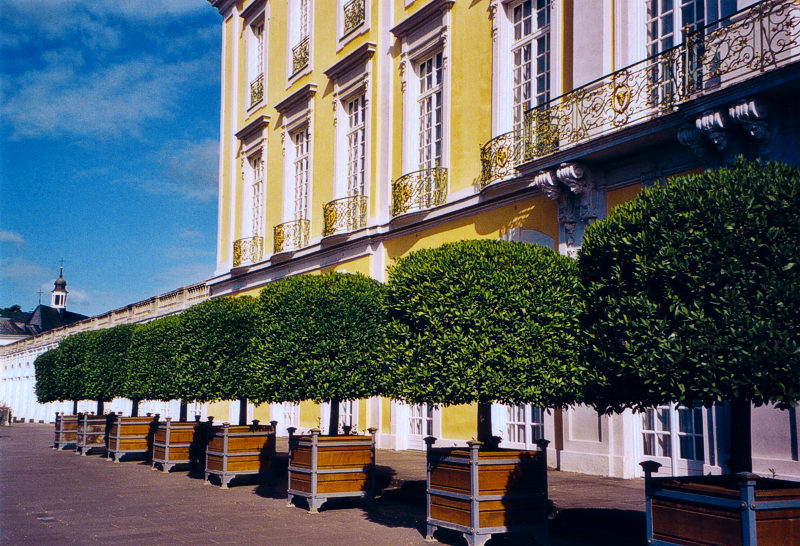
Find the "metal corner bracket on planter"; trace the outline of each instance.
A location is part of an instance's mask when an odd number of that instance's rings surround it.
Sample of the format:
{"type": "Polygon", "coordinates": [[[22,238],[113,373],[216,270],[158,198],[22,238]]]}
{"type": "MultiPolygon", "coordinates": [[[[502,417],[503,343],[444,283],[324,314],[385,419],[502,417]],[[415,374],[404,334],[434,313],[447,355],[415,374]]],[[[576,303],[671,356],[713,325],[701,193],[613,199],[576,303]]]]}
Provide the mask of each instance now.
{"type": "Polygon", "coordinates": [[[354,435],[320,436],[320,429],[312,429],[309,435],[294,435],[295,428],[290,426],[288,474],[287,506],[292,506],[294,497],[307,498],[310,513],[317,513],[320,507],[330,498],[353,497],[364,497],[371,501],[374,495],[375,444],[375,428],[368,429],[370,435],[354,435]]]}
{"type": "Polygon", "coordinates": [[[63,413],[56,412],[55,419],[55,435],[53,449],[62,450],[68,447],[76,448],[77,442],[78,415],[67,415],[63,413]]]}
{"type": "Polygon", "coordinates": [[[214,426],[209,433],[209,439],[205,455],[205,484],[209,483],[209,476],[214,475],[219,477],[223,489],[227,488],[230,481],[236,476],[251,474],[265,475],[267,471],[271,471],[276,449],[276,441],[275,434],[277,421],[271,421],[269,425],[259,425],[259,420],[253,420],[251,425],[239,425],[233,426],[225,423],[221,426],[214,426]]]}
{"type": "Polygon", "coordinates": [[[198,468],[205,459],[205,452],[214,417],[209,416],[206,422],[201,422],[198,414],[193,421],[180,421],[174,422],[169,418],[159,423],[154,437],[151,461],[151,468],[156,469],[156,465],[160,465],[163,472],[168,473],[175,465],[190,464],[197,464],[198,468]]]}
{"type": "Polygon", "coordinates": [[[747,546],[800,543],[800,483],[762,477],[746,472],[729,475],[670,477],[652,477],[662,464],[654,461],[640,462],[645,472],[646,516],[647,544],[662,546],[674,546],[686,544],[739,544],[747,546]]]}
{"type": "Polygon", "coordinates": [[[112,459],[118,464],[124,455],[142,455],[149,458],[153,437],[158,426],[159,414],[153,416],[149,413],[145,416],[135,416],[123,417],[121,413],[117,414],[112,413],[109,417],[109,429],[107,447],[107,458],[112,459]]]}
{"type": "Polygon", "coordinates": [[[82,456],[86,456],[90,450],[97,449],[106,451],[107,447],[106,442],[108,427],[109,416],[103,415],[96,415],[92,413],[79,413],[76,437],[76,451],[82,456]]]}
{"type": "Polygon", "coordinates": [[[547,474],[547,440],[538,440],[539,451],[504,449],[481,449],[483,442],[470,441],[467,447],[433,448],[436,438],[427,436],[427,526],[426,541],[434,541],[433,535],[437,528],[446,528],[461,532],[470,546],[481,546],[495,533],[538,533],[544,538],[547,534],[548,497],[547,474]]]}

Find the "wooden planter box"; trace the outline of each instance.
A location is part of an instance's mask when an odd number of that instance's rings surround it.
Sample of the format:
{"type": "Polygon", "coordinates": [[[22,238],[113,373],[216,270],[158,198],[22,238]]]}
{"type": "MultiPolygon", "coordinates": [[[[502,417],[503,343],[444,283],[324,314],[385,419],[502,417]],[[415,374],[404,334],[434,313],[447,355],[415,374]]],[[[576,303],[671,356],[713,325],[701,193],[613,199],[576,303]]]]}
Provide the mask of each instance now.
{"type": "Polygon", "coordinates": [[[109,424],[109,430],[107,444],[107,456],[119,463],[122,456],[134,454],[149,456],[155,431],[158,425],[159,415],[139,417],[124,417],[120,415],[111,414],[109,424]]]}
{"type": "Polygon", "coordinates": [[[548,505],[546,446],[549,441],[538,440],[539,451],[501,449],[481,450],[482,442],[468,442],[468,448],[432,448],[436,438],[425,438],[427,445],[427,540],[433,540],[433,534],[437,528],[447,528],[462,532],[469,545],[481,545],[490,539],[493,533],[519,532],[538,533],[546,538],[548,505]]]}
{"type": "Polygon", "coordinates": [[[79,413],[76,434],[76,448],[78,453],[83,456],[87,455],[89,451],[95,449],[106,450],[106,442],[109,417],[105,415],[96,415],[92,413],[79,413]]]}
{"type": "Polygon", "coordinates": [[[163,472],[168,472],[175,466],[181,464],[190,464],[195,465],[199,468],[201,463],[205,462],[205,452],[209,434],[212,426],[213,417],[209,417],[207,422],[201,422],[198,415],[194,421],[178,421],[174,422],[169,418],[159,423],[153,443],[153,449],[151,461],[154,469],[156,464],[160,465],[163,472]]]}
{"type": "Polygon", "coordinates": [[[288,475],[288,506],[292,506],[292,501],[295,496],[307,498],[310,513],[317,513],[319,508],[330,498],[339,497],[372,497],[374,492],[375,440],[374,435],[377,429],[369,428],[370,436],[349,435],[335,436],[321,436],[318,429],[312,430],[310,435],[293,436],[294,430],[290,428],[288,475]]]}
{"type": "Polygon", "coordinates": [[[654,545],[708,545],[741,546],[800,545],[800,483],[759,477],[755,474],[741,473],[733,475],[653,478],[652,474],[662,465],[652,460],[641,463],[645,474],[647,542],[654,545]]]}
{"type": "Polygon", "coordinates": [[[225,422],[222,426],[211,427],[205,458],[205,480],[206,484],[212,474],[219,477],[222,488],[227,488],[230,480],[239,475],[256,474],[263,476],[271,467],[275,454],[276,447],[275,428],[277,421],[273,421],[270,425],[259,425],[259,420],[253,420],[253,425],[232,426],[225,422]]]}
{"type": "Polygon", "coordinates": [[[54,449],[62,450],[69,446],[75,448],[77,440],[78,415],[67,415],[62,413],[56,412],[55,421],[55,428],[54,449]]]}

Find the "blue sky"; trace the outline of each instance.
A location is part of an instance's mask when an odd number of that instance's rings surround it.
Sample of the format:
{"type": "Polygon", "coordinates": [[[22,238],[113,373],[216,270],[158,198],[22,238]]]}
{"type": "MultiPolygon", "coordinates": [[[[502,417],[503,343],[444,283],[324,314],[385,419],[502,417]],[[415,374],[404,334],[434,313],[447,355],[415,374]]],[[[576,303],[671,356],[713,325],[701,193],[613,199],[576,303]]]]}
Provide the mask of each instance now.
{"type": "Polygon", "coordinates": [[[214,267],[216,238],[220,76],[220,14],[205,0],[27,0],[20,2],[0,0],[0,307],[18,303],[26,311],[38,304],[38,290],[43,290],[42,302],[47,304],[63,256],[69,297],[68,309],[91,316],[211,277],[214,267]]]}

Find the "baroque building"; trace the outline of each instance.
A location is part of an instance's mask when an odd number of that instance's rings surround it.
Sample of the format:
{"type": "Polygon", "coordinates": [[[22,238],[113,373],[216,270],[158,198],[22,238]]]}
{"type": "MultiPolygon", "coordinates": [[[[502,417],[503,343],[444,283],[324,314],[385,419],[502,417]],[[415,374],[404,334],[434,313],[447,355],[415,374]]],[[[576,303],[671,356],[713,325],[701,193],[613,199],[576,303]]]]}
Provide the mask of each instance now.
{"type": "MultiPolygon", "coordinates": [[[[264,0],[208,0],[222,15],[222,76],[217,267],[209,285],[211,296],[255,294],[267,283],[288,275],[332,270],[363,273],[382,281],[392,260],[414,250],[463,239],[494,238],[544,245],[574,256],[586,227],[648,186],[668,177],[728,164],[738,155],[800,163],[800,116],[794,102],[800,91],[800,6],[796,0],[264,0]]],[[[639,460],[655,458],[667,473],[718,473],[726,468],[728,408],[681,407],[671,404],[639,414],[600,416],[587,406],[554,411],[533,406],[493,407],[493,424],[506,446],[529,447],[541,435],[552,440],[550,460],[564,470],[628,477],[640,475],[639,460]]],[[[476,406],[415,406],[380,398],[343,403],[342,424],[377,427],[380,448],[422,449],[424,436],[433,434],[444,444],[461,442],[475,436],[476,406]]],[[[754,469],[786,476],[800,476],[796,411],[756,408],[753,415],[754,469]]],[[[327,406],[303,403],[249,409],[261,419],[277,419],[283,432],[288,426],[313,427],[326,422],[327,406]]],[[[222,420],[233,418],[233,408],[221,403],[208,411],[222,420]]]]}

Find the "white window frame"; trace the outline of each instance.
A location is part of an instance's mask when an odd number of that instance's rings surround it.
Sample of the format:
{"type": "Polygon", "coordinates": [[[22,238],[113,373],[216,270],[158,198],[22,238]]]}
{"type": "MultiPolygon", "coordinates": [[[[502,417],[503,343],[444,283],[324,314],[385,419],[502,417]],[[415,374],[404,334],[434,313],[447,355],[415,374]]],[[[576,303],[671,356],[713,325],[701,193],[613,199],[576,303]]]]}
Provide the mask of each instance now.
{"type": "Polygon", "coordinates": [[[264,0],[252,4],[239,15],[244,20],[245,34],[245,50],[246,98],[245,102],[249,111],[261,105],[267,104],[267,80],[266,82],[268,51],[268,5],[264,0]],[[250,84],[260,75],[263,80],[263,92],[260,100],[251,103],[250,84]],[[261,27],[260,44],[257,29],[261,27]]]}
{"type": "MultiPolygon", "coordinates": [[[[547,101],[566,91],[559,87],[561,80],[560,45],[559,40],[561,24],[559,15],[561,11],[561,0],[548,0],[549,12],[549,22],[541,28],[532,29],[532,33],[519,40],[515,40],[514,9],[523,4],[525,0],[496,0],[492,6],[493,32],[495,39],[493,43],[492,110],[492,135],[497,136],[512,131],[515,127],[515,113],[514,88],[515,68],[514,50],[530,43],[533,50],[536,48],[536,39],[546,36],[549,43],[547,58],[548,67],[547,76],[547,101]]],[[[532,79],[535,86],[536,55],[531,59],[532,79]]],[[[533,22],[536,22],[536,0],[531,0],[533,4],[533,22]]],[[[537,93],[533,92],[531,102],[536,105],[537,93]]]]}
{"type": "Polygon", "coordinates": [[[663,464],[660,473],[670,475],[686,475],[705,474],[710,472],[719,473],[721,469],[718,462],[719,454],[717,448],[711,444],[710,438],[716,439],[716,431],[709,435],[709,423],[716,423],[715,408],[696,407],[690,408],[674,403],[670,403],[653,408],[649,408],[643,412],[635,415],[639,461],[653,460],[663,464]],[[688,413],[690,417],[689,427],[684,427],[680,417],[688,413]],[[686,442],[691,443],[691,454],[687,457],[687,450],[683,448],[686,442]],[[698,459],[697,448],[698,442],[703,452],[698,459]],[[647,422],[652,414],[652,422],[647,422]],[[700,429],[697,431],[698,419],[700,429]]]}
{"type": "Polygon", "coordinates": [[[439,50],[417,61],[415,65],[418,83],[417,106],[417,149],[418,157],[416,170],[429,169],[443,165],[445,115],[444,110],[444,56],[443,51],[439,50]]]}
{"type": "Polygon", "coordinates": [[[372,0],[363,0],[364,4],[364,22],[360,25],[345,35],[344,32],[344,7],[354,0],[337,0],[337,42],[336,51],[339,52],[350,42],[357,37],[368,33],[370,29],[371,19],[371,8],[372,0]]]}
{"type": "Polygon", "coordinates": [[[287,89],[296,81],[312,71],[314,54],[314,0],[287,0],[287,46],[286,59],[287,89]],[[309,56],[307,65],[296,72],[293,71],[293,51],[302,41],[308,39],[309,56]]]}
{"type": "Polygon", "coordinates": [[[240,171],[239,175],[240,185],[239,191],[240,199],[236,208],[238,227],[240,238],[256,236],[264,236],[266,227],[266,205],[265,207],[267,177],[266,170],[267,158],[266,154],[267,146],[267,134],[270,118],[265,114],[254,119],[235,134],[239,144],[240,171]],[[257,160],[261,162],[262,168],[262,176],[260,194],[256,195],[254,166],[257,160]],[[260,208],[256,209],[257,202],[255,197],[260,197],[260,208]]]}
{"type": "Polygon", "coordinates": [[[347,121],[344,138],[346,154],[346,162],[345,166],[346,176],[347,196],[368,195],[368,190],[367,151],[369,147],[367,128],[367,117],[369,113],[369,102],[364,92],[342,100],[343,113],[347,121]]]}
{"type": "Polygon", "coordinates": [[[291,221],[301,219],[311,220],[312,213],[310,204],[313,203],[314,157],[314,139],[313,112],[314,99],[316,92],[316,84],[307,84],[275,106],[283,121],[281,133],[283,160],[283,177],[282,188],[283,192],[282,207],[282,222],[291,221]],[[296,149],[295,142],[295,135],[302,131],[307,131],[309,136],[307,153],[308,157],[307,184],[307,209],[305,218],[296,218],[294,205],[296,149]]]}
{"type": "Polygon", "coordinates": [[[290,132],[291,164],[291,193],[286,197],[291,197],[292,208],[290,215],[290,220],[310,220],[310,208],[309,204],[311,177],[310,179],[312,157],[310,151],[311,136],[309,125],[303,125],[290,132]]]}
{"type": "Polygon", "coordinates": [[[250,189],[251,197],[251,232],[252,236],[263,236],[265,227],[265,188],[266,184],[265,175],[265,165],[263,147],[247,158],[251,174],[251,185],[250,189]]]}

